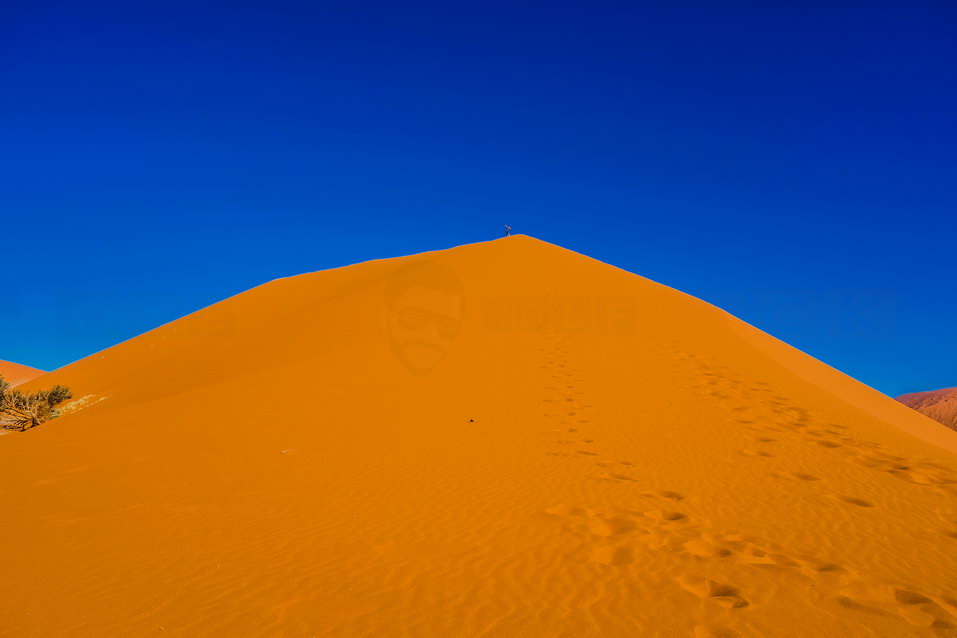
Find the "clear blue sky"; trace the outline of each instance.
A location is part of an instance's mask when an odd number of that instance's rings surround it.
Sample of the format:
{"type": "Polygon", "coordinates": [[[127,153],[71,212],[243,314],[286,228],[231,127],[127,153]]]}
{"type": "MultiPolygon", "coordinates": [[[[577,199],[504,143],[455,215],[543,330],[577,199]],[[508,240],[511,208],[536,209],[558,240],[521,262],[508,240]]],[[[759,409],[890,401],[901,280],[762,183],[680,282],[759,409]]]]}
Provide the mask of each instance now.
{"type": "Polygon", "coordinates": [[[957,385],[957,6],[951,0],[883,2],[373,2],[43,2],[8,0],[0,5],[0,206],[4,291],[0,321],[0,357],[50,370],[278,276],[494,238],[507,221],[514,229],[601,259],[705,299],[889,394],[957,385]]]}

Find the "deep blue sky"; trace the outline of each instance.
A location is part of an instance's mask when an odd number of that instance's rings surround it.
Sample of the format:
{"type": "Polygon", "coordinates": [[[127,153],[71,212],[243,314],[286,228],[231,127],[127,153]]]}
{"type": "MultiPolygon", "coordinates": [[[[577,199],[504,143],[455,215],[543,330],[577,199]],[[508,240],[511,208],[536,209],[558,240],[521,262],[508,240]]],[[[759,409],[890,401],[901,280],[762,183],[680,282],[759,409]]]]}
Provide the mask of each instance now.
{"type": "Polygon", "coordinates": [[[710,301],[888,394],[957,385],[957,108],[957,6],[951,0],[884,2],[456,2],[66,3],[7,0],[0,4],[0,218],[4,290],[0,323],[0,357],[50,370],[275,277],[494,238],[504,225],[638,273],[710,301]]]}

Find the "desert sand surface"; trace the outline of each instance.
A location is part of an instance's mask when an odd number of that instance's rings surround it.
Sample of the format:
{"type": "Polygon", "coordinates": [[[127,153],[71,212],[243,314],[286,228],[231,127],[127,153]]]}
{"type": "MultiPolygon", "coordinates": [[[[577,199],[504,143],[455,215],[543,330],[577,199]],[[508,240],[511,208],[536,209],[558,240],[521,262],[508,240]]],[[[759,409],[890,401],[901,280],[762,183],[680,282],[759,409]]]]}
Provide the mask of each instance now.
{"type": "Polygon", "coordinates": [[[504,637],[957,636],[957,434],[703,301],[573,252],[528,237],[515,236],[421,255],[382,260],[272,281],[51,373],[26,388],[65,384],[85,403],[64,417],[0,440],[0,494],[4,534],[0,549],[0,636],[137,636],[504,637]]]}
{"type": "Polygon", "coordinates": [[[47,373],[45,371],[8,361],[0,360],[0,375],[13,387],[34,379],[47,373]]]}
{"type": "Polygon", "coordinates": [[[953,430],[957,430],[957,387],[937,390],[911,393],[895,397],[898,401],[945,425],[953,430]]]}

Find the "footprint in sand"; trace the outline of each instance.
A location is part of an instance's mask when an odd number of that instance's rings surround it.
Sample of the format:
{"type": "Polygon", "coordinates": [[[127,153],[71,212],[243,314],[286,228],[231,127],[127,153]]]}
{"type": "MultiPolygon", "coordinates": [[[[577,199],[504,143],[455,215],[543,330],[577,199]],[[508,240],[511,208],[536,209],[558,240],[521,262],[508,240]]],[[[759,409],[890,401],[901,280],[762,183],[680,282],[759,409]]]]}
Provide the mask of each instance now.
{"type": "Polygon", "coordinates": [[[880,616],[897,615],[913,626],[942,630],[956,628],[953,612],[957,612],[957,601],[944,597],[936,601],[931,597],[917,591],[886,584],[858,582],[843,587],[836,601],[845,608],[880,616]]]}
{"type": "Polygon", "coordinates": [[[636,482],[636,479],[627,476],[622,474],[613,473],[609,472],[606,472],[598,476],[598,479],[601,480],[617,482],[636,482]]]}
{"type": "Polygon", "coordinates": [[[694,638],[738,638],[739,634],[729,628],[713,625],[699,625],[694,628],[694,638]]]}
{"type": "Polygon", "coordinates": [[[663,498],[678,501],[682,500],[684,498],[682,494],[673,491],[667,490],[660,490],[653,493],[653,495],[663,498]]]}
{"type": "Polygon", "coordinates": [[[679,586],[702,599],[708,600],[728,609],[738,609],[748,607],[749,603],[741,594],[739,589],[731,585],[710,579],[687,576],[678,577],[679,586]]]}
{"type": "MultiPolygon", "coordinates": [[[[833,450],[850,458],[864,466],[916,485],[920,485],[939,490],[947,490],[949,485],[957,485],[957,471],[951,468],[935,465],[884,451],[881,444],[848,436],[849,427],[838,423],[818,421],[809,410],[793,405],[787,397],[775,394],[758,402],[770,407],[775,416],[772,422],[796,432],[800,441],[833,450]]],[[[749,448],[745,453],[751,456],[769,456],[749,448]]],[[[762,440],[773,438],[761,435],[756,441],[760,443],[771,442],[762,440]]],[[[770,431],[783,431],[778,427],[767,427],[761,428],[770,431]]],[[[739,419],[742,424],[749,419],[739,419]]]]}
{"type": "Polygon", "coordinates": [[[634,553],[632,548],[627,546],[606,546],[595,548],[592,552],[592,559],[596,562],[612,566],[622,566],[634,562],[634,553]]]}
{"type": "Polygon", "coordinates": [[[713,543],[701,538],[696,538],[685,543],[683,547],[690,554],[703,558],[719,558],[731,556],[732,552],[727,548],[713,543]]]}
{"type": "Polygon", "coordinates": [[[875,507],[875,504],[867,500],[855,497],[841,496],[840,500],[849,504],[864,508],[870,508],[875,507]]]}
{"type": "Polygon", "coordinates": [[[688,517],[684,513],[676,511],[654,510],[651,511],[647,511],[643,513],[646,517],[663,522],[669,522],[686,521],[688,517]]]}
{"type": "Polygon", "coordinates": [[[635,530],[637,526],[633,518],[625,515],[611,517],[593,516],[588,521],[589,533],[600,536],[615,536],[627,533],[635,530]]]}

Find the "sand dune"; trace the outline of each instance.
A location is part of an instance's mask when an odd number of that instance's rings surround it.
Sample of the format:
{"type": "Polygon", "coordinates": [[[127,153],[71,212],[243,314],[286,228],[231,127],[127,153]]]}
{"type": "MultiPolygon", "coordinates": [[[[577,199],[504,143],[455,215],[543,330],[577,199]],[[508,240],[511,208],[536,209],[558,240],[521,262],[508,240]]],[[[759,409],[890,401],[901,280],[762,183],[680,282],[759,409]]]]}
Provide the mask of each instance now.
{"type": "Polygon", "coordinates": [[[931,391],[911,393],[896,397],[896,400],[916,410],[953,430],[957,430],[957,387],[931,391]]]}
{"type": "Polygon", "coordinates": [[[0,360],[0,376],[2,376],[9,382],[11,386],[16,386],[36,378],[46,373],[42,370],[7,361],[0,360]]]}
{"type": "Polygon", "coordinates": [[[0,438],[0,492],[5,534],[0,550],[2,636],[485,636],[695,636],[957,636],[957,434],[700,300],[572,252],[527,237],[519,236],[422,255],[373,262],[273,281],[56,371],[31,387],[63,382],[86,402],[69,414],[33,430],[0,438]]]}

